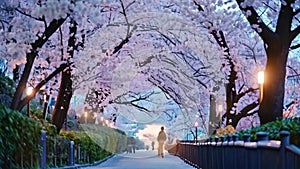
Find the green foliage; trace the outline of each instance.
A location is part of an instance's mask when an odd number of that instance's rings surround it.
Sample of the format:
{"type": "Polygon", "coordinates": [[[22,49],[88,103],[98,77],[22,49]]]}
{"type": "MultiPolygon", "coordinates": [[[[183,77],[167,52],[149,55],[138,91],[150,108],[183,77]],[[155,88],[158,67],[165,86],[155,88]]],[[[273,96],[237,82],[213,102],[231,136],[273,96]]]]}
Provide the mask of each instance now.
{"type": "MultiPolygon", "coordinates": [[[[0,168],[9,168],[9,164],[13,168],[17,168],[22,163],[25,168],[30,166],[31,156],[36,160],[38,156],[39,150],[39,142],[41,133],[41,127],[32,119],[16,111],[12,110],[1,104],[0,105],[0,122],[1,120],[0,127],[0,168]]],[[[32,161],[36,163],[38,161],[32,161]]]]}
{"type": "Polygon", "coordinates": [[[14,81],[6,76],[0,75],[0,93],[3,94],[10,95],[8,96],[12,97],[15,91],[15,86],[14,81]]]}
{"type": "Polygon", "coordinates": [[[125,132],[120,130],[104,126],[98,125],[87,124],[83,124],[79,126],[81,130],[86,132],[94,141],[106,150],[112,153],[119,152],[120,152],[126,149],[127,136],[126,136],[125,132]]]}
{"type": "Polygon", "coordinates": [[[119,152],[125,150],[126,146],[126,141],[127,137],[125,133],[119,130],[107,127],[98,125],[93,125],[87,124],[89,125],[81,125],[81,131],[61,131],[60,134],[63,137],[69,140],[73,140],[75,144],[75,149],[78,149],[78,146],[80,146],[81,156],[82,158],[75,163],[86,163],[87,158],[89,163],[100,160],[112,154],[112,153],[119,152]]]}
{"type": "Polygon", "coordinates": [[[91,163],[102,159],[112,154],[108,152],[99,145],[89,137],[86,133],[82,132],[72,131],[61,131],[60,133],[62,137],[63,137],[69,140],[73,140],[75,144],[75,149],[78,149],[78,146],[80,146],[81,157],[83,157],[81,159],[77,159],[76,163],[86,163],[88,158],[88,162],[91,163]]]}
{"type": "Polygon", "coordinates": [[[43,116],[43,108],[35,107],[31,109],[31,118],[41,126],[42,130],[46,131],[46,132],[47,137],[55,137],[57,134],[56,126],[50,123],[50,120],[52,119],[47,119],[45,120],[43,116]]]}
{"type": "Polygon", "coordinates": [[[13,95],[15,91],[15,86],[14,81],[7,77],[2,74],[0,74],[0,104],[9,105],[10,105],[13,95]]]}
{"type": "Polygon", "coordinates": [[[58,135],[57,135],[53,137],[51,137],[47,136],[46,144],[47,158],[47,166],[50,167],[60,167],[68,165],[69,147],[70,141],[63,137],[58,135]]]}
{"type": "Polygon", "coordinates": [[[280,131],[285,130],[289,131],[291,134],[291,143],[296,145],[300,147],[300,118],[285,118],[287,119],[278,118],[278,119],[272,122],[267,123],[258,127],[252,128],[247,130],[243,130],[236,133],[238,134],[240,139],[242,139],[242,136],[245,134],[250,134],[251,138],[251,141],[255,141],[256,139],[256,133],[262,131],[267,132],[269,135],[269,139],[280,140],[280,131]]]}

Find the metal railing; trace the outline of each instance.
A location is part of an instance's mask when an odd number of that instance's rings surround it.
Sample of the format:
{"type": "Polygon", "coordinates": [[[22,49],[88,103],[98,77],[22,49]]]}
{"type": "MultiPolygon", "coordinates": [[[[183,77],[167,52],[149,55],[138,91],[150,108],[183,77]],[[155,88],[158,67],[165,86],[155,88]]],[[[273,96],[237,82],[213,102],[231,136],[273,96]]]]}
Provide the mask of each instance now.
{"type": "Polygon", "coordinates": [[[54,167],[69,166],[73,166],[75,165],[75,161],[78,160],[82,161],[81,156],[84,156],[80,152],[80,145],[76,146],[79,148],[76,152],[75,150],[74,141],[70,141],[66,139],[62,138],[47,138],[46,136],[46,132],[42,130],[42,133],[40,141],[41,150],[39,162],[39,168],[41,169],[45,169],[48,167],[54,167]]]}
{"type": "Polygon", "coordinates": [[[177,145],[175,154],[194,167],[204,169],[300,169],[300,150],[297,146],[290,144],[290,133],[287,131],[281,131],[280,134],[281,140],[270,140],[266,132],[260,132],[256,133],[257,138],[257,142],[250,142],[250,135],[244,135],[242,141],[238,139],[237,135],[224,136],[220,138],[212,138],[193,143],[182,141],[177,145]]]}

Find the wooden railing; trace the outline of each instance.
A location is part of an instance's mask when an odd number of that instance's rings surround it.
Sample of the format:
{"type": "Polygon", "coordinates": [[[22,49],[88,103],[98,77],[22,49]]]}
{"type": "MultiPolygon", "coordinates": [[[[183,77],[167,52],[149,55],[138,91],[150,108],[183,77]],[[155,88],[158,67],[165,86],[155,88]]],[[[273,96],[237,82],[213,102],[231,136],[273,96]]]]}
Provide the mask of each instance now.
{"type": "Polygon", "coordinates": [[[212,138],[193,143],[182,141],[177,145],[175,154],[194,167],[204,169],[300,169],[300,150],[297,146],[290,144],[290,133],[286,131],[282,131],[280,134],[281,140],[269,140],[266,132],[259,132],[256,134],[257,138],[257,142],[250,142],[250,135],[244,135],[243,140],[238,140],[238,135],[230,135],[226,137],[216,138],[212,138]]]}

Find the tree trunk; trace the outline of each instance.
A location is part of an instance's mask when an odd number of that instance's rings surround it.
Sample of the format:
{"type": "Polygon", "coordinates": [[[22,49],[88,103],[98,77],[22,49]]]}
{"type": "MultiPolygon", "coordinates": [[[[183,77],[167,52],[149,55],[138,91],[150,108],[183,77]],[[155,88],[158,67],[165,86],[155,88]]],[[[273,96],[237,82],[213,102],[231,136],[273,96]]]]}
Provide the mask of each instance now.
{"type": "Polygon", "coordinates": [[[10,107],[14,110],[18,110],[18,106],[21,100],[21,98],[24,93],[29,76],[31,72],[32,67],[37,53],[33,52],[29,53],[28,53],[26,57],[27,58],[27,62],[26,63],[20,80],[15,93],[10,107]]]}
{"type": "Polygon", "coordinates": [[[270,29],[260,18],[260,15],[255,11],[254,7],[250,6],[245,7],[243,6],[244,0],[236,0],[240,8],[244,13],[251,12],[247,17],[248,22],[252,25],[258,25],[261,29],[253,28],[260,36],[266,45],[267,60],[265,72],[265,78],[263,86],[263,99],[260,106],[259,113],[260,120],[261,124],[276,120],[277,117],[282,117],[284,96],[285,88],[286,64],[291,43],[300,33],[300,28],[299,26],[292,30],[293,18],[298,14],[293,10],[297,10],[294,4],[296,0],[289,0],[284,2],[286,3],[281,3],[280,9],[278,17],[276,24],[276,28],[275,32],[270,29]]]}
{"type": "Polygon", "coordinates": [[[21,111],[24,106],[33,98],[35,97],[36,93],[38,93],[38,92],[42,87],[43,86],[55,76],[59,73],[63,71],[65,68],[70,66],[69,64],[63,63],[65,64],[61,64],[60,67],[59,67],[54,71],[47,77],[43,80],[37,85],[33,88],[33,91],[31,95],[30,96],[26,96],[24,99],[20,100],[18,105],[17,106],[16,110],[21,111]]]}
{"type": "Polygon", "coordinates": [[[67,116],[67,111],[68,113],[69,106],[73,92],[72,91],[72,84],[71,75],[71,71],[68,67],[68,70],[67,70],[62,73],[61,82],[57,99],[55,105],[55,109],[53,113],[52,120],[52,124],[54,124],[55,125],[57,129],[57,133],[59,133],[62,128],[63,124],[64,123],[67,116]]]}
{"type": "MultiPolygon", "coordinates": [[[[53,113],[52,120],[52,124],[54,124],[57,128],[57,133],[59,133],[62,128],[64,122],[67,117],[67,115],[71,99],[73,94],[72,87],[71,70],[72,72],[71,66],[69,66],[66,70],[62,72],[61,82],[57,99],[55,106],[55,109],[53,113]]],[[[72,57],[73,59],[74,51],[75,50],[76,50],[75,44],[76,38],[75,38],[77,30],[77,25],[75,21],[71,20],[70,32],[70,36],[68,40],[68,48],[67,52],[71,59],[72,57]]],[[[66,61],[69,62],[69,59],[66,61]]]]}
{"type": "MultiPolygon", "coordinates": [[[[216,107],[216,98],[212,93],[210,96],[210,109],[209,122],[215,123],[219,123],[219,118],[215,115],[217,114],[216,107]]],[[[209,125],[208,128],[208,135],[212,135],[216,129],[217,128],[211,125],[209,125]]]]}
{"type": "Polygon", "coordinates": [[[263,87],[263,99],[260,106],[259,113],[260,121],[262,125],[268,122],[276,120],[277,117],[282,117],[283,109],[284,92],[286,71],[286,65],[288,54],[289,45],[283,45],[278,41],[271,44],[267,50],[267,55],[268,57],[266,65],[265,73],[265,77],[263,87]]]}
{"type": "Polygon", "coordinates": [[[45,31],[42,37],[38,38],[35,42],[31,44],[32,48],[32,50],[28,53],[26,55],[27,63],[26,61],[25,67],[21,76],[21,77],[20,81],[18,85],[11,104],[10,108],[16,110],[17,110],[19,104],[24,93],[25,87],[26,89],[26,84],[28,80],[35,58],[36,57],[38,53],[38,49],[42,47],[53,33],[63,24],[66,19],[65,18],[63,19],[55,20],[51,21],[51,22],[48,27],[45,28],[45,31]]]}
{"type": "Polygon", "coordinates": [[[17,66],[13,69],[13,79],[15,83],[18,83],[19,81],[19,77],[20,79],[19,74],[20,74],[19,70],[20,66],[19,65],[15,65],[17,66]]]}

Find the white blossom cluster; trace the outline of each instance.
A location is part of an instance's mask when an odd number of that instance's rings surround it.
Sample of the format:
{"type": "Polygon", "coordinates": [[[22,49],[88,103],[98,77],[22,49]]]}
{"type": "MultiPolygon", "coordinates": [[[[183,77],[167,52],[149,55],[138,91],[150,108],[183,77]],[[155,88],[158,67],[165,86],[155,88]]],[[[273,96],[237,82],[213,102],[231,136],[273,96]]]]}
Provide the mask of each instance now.
{"type": "MultiPolygon", "coordinates": [[[[140,0],[136,1],[104,0],[25,0],[12,0],[0,4],[7,12],[0,12],[1,25],[0,30],[0,56],[9,62],[11,69],[26,64],[28,55],[33,49],[32,45],[40,38],[45,38],[45,31],[54,20],[66,19],[63,25],[59,27],[41,48],[37,49],[38,54],[35,59],[33,68],[30,75],[29,82],[34,86],[49,75],[63,63],[72,62],[72,72],[73,88],[76,95],[86,96],[92,89],[98,91],[105,90],[110,95],[104,95],[101,100],[93,105],[84,102],[79,104],[77,111],[82,112],[83,108],[88,107],[93,108],[111,106],[121,114],[129,118],[142,120],[141,112],[148,121],[155,120],[161,115],[167,120],[173,112],[174,117],[168,124],[178,130],[191,127],[196,116],[200,122],[207,126],[209,99],[210,94],[218,96],[217,101],[224,102],[225,91],[224,84],[228,83],[228,75],[233,71],[230,67],[232,62],[238,77],[235,83],[237,92],[243,92],[257,87],[256,73],[262,69],[266,61],[264,45],[258,35],[263,29],[257,24],[249,25],[246,18],[253,15],[249,7],[253,7],[261,18],[260,22],[269,23],[266,25],[274,31],[276,27],[278,13],[282,5],[287,5],[286,1],[246,0],[241,4],[241,8],[249,8],[244,15],[238,8],[236,1],[228,0],[197,0],[193,1],[179,0],[140,0]],[[71,19],[77,24],[76,44],[84,44],[76,50],[73,59],[67,52],[74,49],[68,48],[69,32],[71,19]],[[223,39],[215,39],[214,33],[219,34],[223,32],[228,48],[221,47],[217,42],[223,39]],[[147,96],[144,100],[132,105],[124,103],[139,96],[147,96]],[[138,109],[134,110],[132,106],[143,107],[150,110],[149,112],[138,109]],[[171,102],[176,102],[176,108],[167,105],[171,102]]],[[[257,99],[257,92],[246,94],[230,111],[237,114],[243,107],[257,99]]],[[[59,88],[60,74],[47,83],[47,89],[54,97],[59,88]]],[[[298,95],[298,83],[288,82],[287,96],[298,95]]],[[[250,125],[257,125],[257,116],[245,118],[251,121],[250,125]]],[[[290,69],[288,74],[293,75],[299,71],[290,69]]],[[[299,8],[300,2],[296,0],[292,5],[299,8]]],[[[290,66],[297,67],[297,61],[291,61],[290,66]]],[[[296,28],[299,23],[293,22],[292,29],[296,28]]],[[[296,38],[293,44],[297,44],[300,38],[296,38]]],[[[239,126],[246,127],[243,122],[239,126]]],[[[300,13],[294,19],[299,18],[300,13]]]]}

